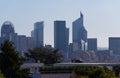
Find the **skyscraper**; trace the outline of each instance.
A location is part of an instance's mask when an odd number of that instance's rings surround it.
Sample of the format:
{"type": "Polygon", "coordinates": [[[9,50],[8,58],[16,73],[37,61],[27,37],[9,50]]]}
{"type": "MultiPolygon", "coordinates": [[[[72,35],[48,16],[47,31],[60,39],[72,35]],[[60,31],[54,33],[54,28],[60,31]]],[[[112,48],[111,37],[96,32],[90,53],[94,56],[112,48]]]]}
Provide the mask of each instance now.
{"type": "Polygon", "coordinates": [[[27,47],[28,49],[32,49],[34,46],[34,44],[33,37],[27,37],[27,47]]]}
{"type": "Polygon", "coordinates": [[[66,28],[66,22],[64,21],[54,21],[54,48],[59,49],[62,53],[63,51],[63,53],[65,56],[66,58],[67,52],[68,43],[69,35],[69,29],[66,28]]]}
{"type": "Polygon", "coordinates": [[[69,28],[66,28],[66,47],[67,57],[68,59],[69,53],[69,28]]]}
{"type": "Polygon", "coordinates": [[[73,40],[73,51],[81,50],[85,51],[87,46],[87,31],[84,26],[83,23],[84,18],[83,20],[83,15],[84,14],[80,13],[80,18],[79,18],[72,23],[73,27],[72,25],[72,30],[73,30],[72,34],[73,38],[72,36],[73,40]]]}
{"type": "Polygon", "coordinates": [[[17,33],[15,33],[14,27],[12,23],[9,21],[5,21],[2,26],[1,29],[1,43],[2,43],[7,40],[12,41],[14,45],[14,46],[16,49],[17,51],[17,33]]]}
{"type": "Polygon", "coordinates": [[[25,35],[19,35],[18,38],[18,49],[19,55],[23,56],[25,51],[26,53],[28,51],[27,44],[27,39],[25,35]]]}
{"type": "Polygon", "coordinates": [[[5,21],[2,26],[1,29],[1,34],[0,43],[2,43],[7,40],[8,40],[12,42],[14,47],[15,47],[19,54],[19,55],[23,55],[25,53],[23,52],[28,52],[28,48],[29,49],[33,48],[33,38],[31,37],[27,37],[24,35],[19,35],[16,33],[15,32],[13,25],[10,21],[5,21]]]}
{"type": "Polygon", "coordinates": [[[97,49],[97,38],[88,38],[88,42],[87,49],[91,51],[95,51],[96,53],[97,49]]]}
{"type": "Polygon", "coordinates": [[[1,34],[2,42],[4,42],[6,40],[12,41],[12,37],[14,33],[15,33],[13,24],[9,21],[5,21],[2,26],[1,30],[1,34]]]}
{"type": "Polygon", "coordinates": [[[114,54],[119,54],[120,56],[120,37],[109,37],[109,51],[110,49],[113,53],[114,54]]]}
{"type": "Polygon", "coordinates": [[[43,42],[44,38],[44,22],[36,22],[34,25],[34,31],[32,31],[33,41],[34,39],[34,45],[35,47],[39,47],[44,45],[44,40],[43,42]]]}

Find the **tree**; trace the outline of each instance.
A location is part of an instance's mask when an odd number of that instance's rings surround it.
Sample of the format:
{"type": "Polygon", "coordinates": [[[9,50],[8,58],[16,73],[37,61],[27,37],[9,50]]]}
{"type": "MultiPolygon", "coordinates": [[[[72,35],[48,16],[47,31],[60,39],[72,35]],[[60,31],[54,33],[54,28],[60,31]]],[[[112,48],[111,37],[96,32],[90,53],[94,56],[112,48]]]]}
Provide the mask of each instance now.
{"type": "MultiPolygon", "coordinates": [[[[115,74],[109,69],[107,67],[103,67],[91,66],[82,66],[80,67],[81,66],[77,67],[74,69],[74,71],[77,77],[76,78],[116,78],[115,74]]],[[[72,77],[71,75],[71,78],[75,78],[74,76],[72,77]]]]}
{"type": "Polygon", "coordinates": [[[0,70],[0,78],[4,78],[3,74],[2,74],[0,70]]]}
{"type": "Polygon", "coordinates": [[[36,63],[38,60],[46,65],[48,65],[61,62],[61,60],[62,56],[58,50],[50,50],[44,47],[38,47],[40,48],[35,48],[31,50],[29,50],[29,53],[26,53],[25,56],[30,59],[34,59],[36,63]]]}
{"type": "Polygon", "coordinates": [[[0,52],[1,50],[0,57],[0,67],[1,71],[5,77],[6,78],[27,78],[28,74],[28,71],[25,69],[20,69],[20,67],[23,63],[22,57],[19,56],[17,51],[16,50],[13,46],[12,42],[8,41],[5,41],[2,45],[1,43],[0,52]]]}
{"type": "Polygon", "coordinates": [[[120,66],[113,66],[113,70],[117,78],[118,77],[119,77],[120,70],[120,66]]]}

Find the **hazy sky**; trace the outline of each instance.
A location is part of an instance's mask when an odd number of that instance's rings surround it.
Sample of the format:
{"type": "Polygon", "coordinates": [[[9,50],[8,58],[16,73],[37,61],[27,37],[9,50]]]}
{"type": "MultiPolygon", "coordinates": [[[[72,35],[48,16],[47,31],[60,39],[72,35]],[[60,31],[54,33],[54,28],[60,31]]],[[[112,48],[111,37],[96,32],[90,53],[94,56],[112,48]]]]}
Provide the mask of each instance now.
{"type": "Polygon", "coordinates": [[[53,45],[54,36],[53,29],[54,31],[53,21],[56,20],[66,20],[67,26],[69,29],[70,27],[70,43],[72,40],[72,22],[78,18],[79,18],[80,14],[80,12],[81,10],[84,16],[84,25],[88,32],[88,37],[93,37],[98,38],[98,46],[107,47],[108,45],[108,41],[107,41],[109,36],[116,37],[120,37],[120,0],[0,0],[0,26],[7,20],[11,21],[14,25],[15,29],[16,32],[21,35],[25,35],[30,36],[31,32],[32,29],[33,31],[33,24],[37,21],[44,21],[45,27],[44,26],[45,31],[44,32],[45,44],[51,44],[53,45]]]}

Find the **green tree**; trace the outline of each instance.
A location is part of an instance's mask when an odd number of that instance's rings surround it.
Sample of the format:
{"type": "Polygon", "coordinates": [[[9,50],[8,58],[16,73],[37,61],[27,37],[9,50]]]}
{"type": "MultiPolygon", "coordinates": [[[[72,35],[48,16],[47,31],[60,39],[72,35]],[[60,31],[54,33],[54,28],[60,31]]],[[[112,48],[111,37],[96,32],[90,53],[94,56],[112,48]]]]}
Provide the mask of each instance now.
{"type": "Polygon", "coordinates": [[[61,62],[61,60],[62,56],[58,50],[50,50],[44,47],[38,47],[40,48],[35,48],[31,50],[28,51],[30,52],[25,54],[28,59],[34,59],[36,63],[38,60],[46,65],[48,65],[61,62]]]}
{"type": "Polygon", "coordinates": [[[20,69],[20,67],[23,63],[22,57],[19,56],[17,52],[13,46],[12,42],[8,41],[5,41],[2,45],[1,43],[0,52],[1,50],[0,57],[0,67],[1,71],[5,77],[6,78],[27,78],[28,74],[28,73],[27,69],[20,69]]]}
{"type": "MultiPolygon", "coordinates": [[[[77,67],[76,66],[75,70],[74,70],[77,75],[77,78],[116,78],[115,74],[110,70],[106,67],[102,67],[90,66],[82,66],[80,67],[81,66],[77,67]]],[[[73,78],[74,78],[74,77],[73,76],[73,78]]]]}

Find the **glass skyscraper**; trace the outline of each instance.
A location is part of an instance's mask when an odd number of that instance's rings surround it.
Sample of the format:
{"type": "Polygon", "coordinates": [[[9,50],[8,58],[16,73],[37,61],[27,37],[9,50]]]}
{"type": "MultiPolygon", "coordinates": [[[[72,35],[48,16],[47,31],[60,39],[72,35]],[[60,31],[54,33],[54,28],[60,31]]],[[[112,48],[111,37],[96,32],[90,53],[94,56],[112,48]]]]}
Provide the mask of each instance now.
{"type": "Polygon", "coordinates": [[[2,26],[1,29],[1,34],[2,42],[4,42],[6,40],[12,41],[12,40],[13,36],[12,38],[13,34],[15,34],[14,28],[13,24],[9,21],[5,21],[2,26]]]}
{"type": "Polygon", "coordinates": [[[86,49],[87,45],[87,31],[84,26],[83,24],[84,18],[83,20],[83,15],[84,14],[80,13],[80,18],[79,18],[72,23],[73,27],[72,25],[72,31],[73,29],[72,34],[73,38],[72,36],[73,40],[73,51],[83,50],[84,52],[87,48],[86,49]]]}
{"type": "Polygon", "coordinates": [[[36,22],[34,25],[34,31],[32,31],[32,34],[34,42],[34,47],[39,47],[44,45],[44,22],[43,21],[41,22],[36,22]]]}
{"type": "Polygon", "coordinates": [[[54,48],[59,49],[62,53],[63,51],[63,53],[65,56],[66,58],[67,54],[68,47],[69,37],[69,30],[70,29],[66,28],[66,22],[64,21],[54,21],[54,48]]]}
{"type": "Polygon", "coordinates": [[[14,27],[12,23],[13,22],[7,21],[5,21],[2,26],[1,29],[1,43],[2,43],[7,40],[12,41],[14,45],[15,48],[17,48],[17,36],[15,32],[14,27]]]}

